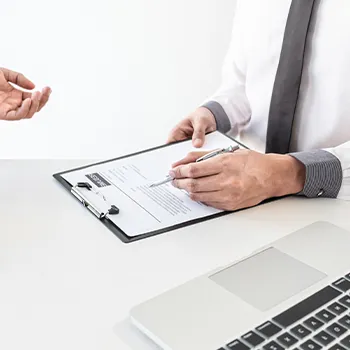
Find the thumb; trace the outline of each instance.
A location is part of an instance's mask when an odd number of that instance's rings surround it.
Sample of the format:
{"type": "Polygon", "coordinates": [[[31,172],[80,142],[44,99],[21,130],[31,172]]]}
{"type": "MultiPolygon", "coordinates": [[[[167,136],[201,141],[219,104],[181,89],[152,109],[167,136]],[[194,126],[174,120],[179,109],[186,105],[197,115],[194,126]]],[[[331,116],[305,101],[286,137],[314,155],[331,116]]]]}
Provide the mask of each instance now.
{"type": "Polygon", "coordinates": [[[31,90],[35,88],[35,84],[32,82],[22,74],[8,69],[2,68],[1,69],[7,81],[12,83],[22,88],[26,89],[31,90]]]}
{"type": "Polygon", "coordinates": [[[1,92],[8,92],[12,91],[14,87],[8,82],[8,80],[3,72],[0,67],[0,88],[1,92]]]}
{"type": "Polygon", "coordinates": [[[194,128],[192,139],[193,145],[198,148],[203,146],[205,138],[206,126],[206,122],[201,119],[195,119],[193,123],[193,130],[194,128]]]}
{"type": "Polygon", "coordinates": [[[197,159],[203,156],[209,152],[206,151],[202,152],[198,152],[198,151],[196,152],[190,152],[190,153],[186,155],[186,157],[172,164],[172,168],[174,168],[180,165],[183,165],[195,162],[197,159]]]}

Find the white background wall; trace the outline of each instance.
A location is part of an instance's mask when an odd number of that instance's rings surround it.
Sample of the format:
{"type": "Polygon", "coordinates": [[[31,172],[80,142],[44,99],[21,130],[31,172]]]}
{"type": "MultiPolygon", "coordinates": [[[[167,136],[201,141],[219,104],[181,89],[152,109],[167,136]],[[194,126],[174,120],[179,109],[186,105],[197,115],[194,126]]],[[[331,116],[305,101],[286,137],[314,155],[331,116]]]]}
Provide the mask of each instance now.
{"type": "Polygon", "coordinates": [[[0,158],[106,158],[157,145],[164,142],[169,131],[179,120],[214,92],[220,82],[221,66],[230,38],[236,0],[15,0],[2,0],[0,14],[0,66],[20,71],[29,76],[40,88],[47,84],[53,88],[52,100],[46,109],[32,120],[14,123],[0,122],[0,158]]]}

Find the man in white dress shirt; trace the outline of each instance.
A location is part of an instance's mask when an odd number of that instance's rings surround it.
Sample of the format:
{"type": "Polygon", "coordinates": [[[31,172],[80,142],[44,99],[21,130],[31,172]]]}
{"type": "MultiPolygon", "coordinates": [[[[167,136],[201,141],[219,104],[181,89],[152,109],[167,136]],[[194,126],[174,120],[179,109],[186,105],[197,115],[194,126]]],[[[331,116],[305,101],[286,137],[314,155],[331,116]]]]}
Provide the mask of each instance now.
{"type": "Polygon", "coordinates": [[[171,174],[174,178],[173,184],[190,192],[192,198],[221,209],[232,210],[253,206],[269,198],[295,194],[312,197],[326,197],[350,200],[350,0],[238,0],[231,45],[224,64],[222,85],[212,97],[175,127],[170,134],[168,141],[172,142],[191,137],[196,148],[203,144],[205,133],[218,129],[223,132],[232,131],[236,134],[248,135],[266,145],[266,153],[242,150],[232,154],[226,154],[201,163],[192,163],[201,153],[191,154],[175,164],[171,174]]]}
{"type": "Polygon", "coordinates": [[[32,92],[25,91],[17,88],[18,87],[28,90],[33,90],[36,86],[22,74],[4,68],[0,68],[0,120],[14,121],[24,119],[30,119],[45,106],[49,99],[52,90],[48,87],[45,87],[41,92],[37,91],[32,93],[32,92]]]}

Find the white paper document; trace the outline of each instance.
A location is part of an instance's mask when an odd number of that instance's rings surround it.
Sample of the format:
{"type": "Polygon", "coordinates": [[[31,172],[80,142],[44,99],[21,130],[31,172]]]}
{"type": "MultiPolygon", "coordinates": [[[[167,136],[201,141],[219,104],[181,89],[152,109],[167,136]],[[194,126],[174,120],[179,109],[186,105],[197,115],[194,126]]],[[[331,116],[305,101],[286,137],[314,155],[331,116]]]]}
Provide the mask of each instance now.
{"type": "MultiPolygon", "coordinates": [[[[170,183],[157,187],[150,188],[150,184],[163,179],[168,175],[172,163],[183,158],[190,152],[195,150],[190,140],[180,143],[132,156],[70,172],[61,176],[73,186],[79,182],[88,182],[99,195],[107,201],[109,205],[116,205],[120,211],[118,215],[109,215],[109,219],[127,235],[131,237],[160,230],[193,220],[206,217],[220,212],[220,211],[190,199],[187,192],[173,187],[170,183]]],[[[215,132],[207,135],[205,145],[201,150],[211,150],[235,145],[235,142],[219,132],[215,132]]],[[[92,193],[88,196],[92,200],[96,194],[92,193]]]]}

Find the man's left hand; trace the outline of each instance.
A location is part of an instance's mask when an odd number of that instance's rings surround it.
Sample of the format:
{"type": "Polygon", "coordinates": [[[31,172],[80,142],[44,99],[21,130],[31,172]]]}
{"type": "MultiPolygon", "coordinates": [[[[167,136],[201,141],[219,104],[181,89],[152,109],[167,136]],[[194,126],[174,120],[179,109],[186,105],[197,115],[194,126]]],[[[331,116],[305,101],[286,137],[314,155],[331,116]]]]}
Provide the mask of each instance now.
{"type": "Polygon", "coordinates": [[[231,211],[254,206],[269,198],[279,197],[300,192],[303,188],[305,181],[305,166],[289,155],[263,154],[254,151],[240,150],[233,153],[224,154],[198,163],[194,161],[206,153],[200,152],[189,153],[185,158],[174,164],[170,174],[174,178],[173,185],[178,188],[186,190],[192,199],[222,210],[231,211]]]}
{"type": "Polygon", "coordinates": [[[49,99],[52,90],[48,87],[46,87],[40,92],[38,91],[34,92],[24,91],[21,89],[32,90],[36,87],[33,82],[32,82],[22,74],[5,68],[0,68],[0,120],[15,121],[25,119],[30,119],[46,105],[49,99]]]}

